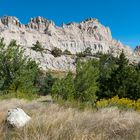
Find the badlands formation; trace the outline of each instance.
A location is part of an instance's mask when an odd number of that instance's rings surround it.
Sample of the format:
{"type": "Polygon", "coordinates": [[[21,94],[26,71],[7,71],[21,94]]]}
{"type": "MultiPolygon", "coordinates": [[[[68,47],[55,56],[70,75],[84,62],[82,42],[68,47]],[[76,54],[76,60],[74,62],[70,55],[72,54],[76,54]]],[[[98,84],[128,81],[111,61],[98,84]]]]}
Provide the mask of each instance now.
{"type": "Polygon", "coordinates": [[[42,17],[31,18],[29,23],[25,25],[20,22],[16,17],[6,16],[0,18],[0,38],[4,37],[6,44],[8,44],[12,39],[16,40],[18,44],[19,44],[25,48],[25,55],[39,62],[43,70],[62,71],[75,71],[75,66],[76,56],[75,54],[82,52],[87,48],[91,48],[92,53],[95,54],[99,52],[106,53],[111,53],[115,56],[119,55],[122,50],[123,50],[126,55],[130,60],[135,60],[136,62],[139,58],[138,55],[133,52],[128,46],[126,46],[119,41],[113,39],[111,33],[110,28],[106,27],[99,23],[97,19],[91,18],[85,20],[79,23],[77,23],[73,22],[68,24],[64,24],[63,23],[61,27],[55,25],[55,23],[42,17]],[[62,55],[59,57],[54,57],[50,52],[55,46],[63,51],[66,50],[70,51],[72,55],[62,55]],[[43,53],[37,52],[31,49],[32,45],[36,43],[36,41],[39,41],[42,45],[45,50],[43,53]]]}

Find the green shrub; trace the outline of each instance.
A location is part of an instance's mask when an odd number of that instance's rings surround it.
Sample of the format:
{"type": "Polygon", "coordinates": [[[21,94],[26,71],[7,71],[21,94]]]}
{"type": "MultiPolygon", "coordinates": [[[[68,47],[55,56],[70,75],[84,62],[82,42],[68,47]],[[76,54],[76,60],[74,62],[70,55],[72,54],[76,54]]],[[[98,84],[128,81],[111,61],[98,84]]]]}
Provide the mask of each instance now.
{"type": "Polygon", "coordinates": [[[67,55],[71,55],[71,52],[66,49],[67,50],[64,50],[63,54],[67,55]]]}
{"type": "Polygon", "coordinates": [[[52,88],[52,96],[56,99],[58,100],[59,99],[67,100],[72,101],[74,98],[74,91],[75,93],[74,84],[74,80],[73,75],[72,73],[68,73],[66,77],[61,79],[56,80],[56,81],[52,88]]]}
{"type": "Polygon", "coordinates": [[[44,51],[44,50],[40,42],[38,40],[35,45],[34,43],[32,48],[31,46],[31,49],[35,51],[40,52],[44,51]]]}
{"type": "Polygon", "coordinates": [[[91,51],[93,50],[89,47],[85,49],[83,53],[87,56],[92,55],[91,51]]]}
{"type": "Polygon", "coordinates": [[[55,57],[60,57],[62,54],[62,50],[58,49],[60,48],[55,47],[54,48],[51,52],[51,54],[55,57]]]}
{"type": "Polygon", "coordinates": [[[80,52],[75,55],[78,57],[86,57],[86,54],[82,53],[84,52],[80,52]]]}
{"type": "Polygon", "coordinates": [[[115,106],[121,109],[130,110],[131,109],[135,110],[140,111],[140,100],[134,101],[136,100],[132,100],[128,98],[120,98],[117,96],[114,97],[109,99],[103,99],[99,101],[96,102],[97,109],[98,108],[103,108],[110,107],[114,106],[115,108],[115,106]]]}
{"type": "Polygon", "coordinates": [[[95,59],[94,61],[82,62],[79,61],[77,65],[75,78],[70,72],[65,78],[59,79],[58,79],[55,83],[52,88],[52,96],[57,100],[61,98],[64,100],[75,100],[79,102],[90,102],[94,103],[96,101],[97,97],[96,98],[96,93],[98,89],[98,85],[97,81],[99,72],[98,69],[98,63],[95,59]]]}
{"type": "Polygon", "coordinates": [[[55,82],[56,78],[54,78],[51,74],[47,74],[44,78],[43,76],[43,80],[42,83],[40,87],[39,94],[42,95],[46,95],[51,93],[52,87],[55,82]]]}
{"type": "Polygon", "coordinates": [[[90,56],[92,55],[91,50],[93,50],[89,47],[87,48],[82,52],[75,54],[79,57],[83,57],[90,56]]]}

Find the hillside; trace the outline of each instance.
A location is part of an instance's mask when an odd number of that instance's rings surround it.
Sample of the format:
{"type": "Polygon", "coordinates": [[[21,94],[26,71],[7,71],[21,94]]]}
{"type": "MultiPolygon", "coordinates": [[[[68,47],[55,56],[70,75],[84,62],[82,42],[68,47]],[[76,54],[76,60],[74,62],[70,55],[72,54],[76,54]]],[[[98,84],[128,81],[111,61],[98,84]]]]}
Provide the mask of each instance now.
{"type": "Polygon", "coordinates": [[[97,19],[91,18],[85,20],[79,23],[71,22],[73,23],[64,24],[63,23],[61,27],[55,25],[55,23],[42,17],[31,18],[29,23],[25,25],[20,22],[16,17],[5,16],[0,18],[0,38],[4,37],[7,44],[13,39],[18,41],[16,42],[25,48],[25,55],[27,55],[39,62],[43,70],[66,71],[75,71],[75,66],[76,56],[75,54],[82,52],[87,48],[91,48],[92,55],[93,54],[100,53],[111,53],[116,56],[119,55],[122,51],[123,49],[125,54],[130,60],[134,60],[137,58],[133,51],[127,46],[118,41],[113,39],[111,33],[110,28],[106,27],[99,23],[97,19]],[[72,55],[63,55],[59,57],[55,57],[49,52],[56,47],[63,51],[67,50],[71,52],[72,55]],[[37,52],[31,49],[32,45],[36,43],[36,41],[38,41],[42,44],[43,48],[43,53],[37,52]]]}

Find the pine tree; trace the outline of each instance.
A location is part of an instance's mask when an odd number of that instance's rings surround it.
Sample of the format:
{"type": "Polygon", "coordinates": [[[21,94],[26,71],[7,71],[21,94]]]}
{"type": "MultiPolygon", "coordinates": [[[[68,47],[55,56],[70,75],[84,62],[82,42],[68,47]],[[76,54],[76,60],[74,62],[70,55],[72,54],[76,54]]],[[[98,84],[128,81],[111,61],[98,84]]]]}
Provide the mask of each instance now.
{"type": "Polygon", "coordinates": [[[101,56],[99,62],[99,80],[98,78],[99,86],[99,91],[97,93],[98,99],[107,98],[112,97],[113,96],[111,92],[110,93],[110,89],[111,83],[112,85],[110,78],[111,80],[111,76],[112,72],[116,69],[116,58],[114,57],[110,54],[105,54],[101,56]]]}

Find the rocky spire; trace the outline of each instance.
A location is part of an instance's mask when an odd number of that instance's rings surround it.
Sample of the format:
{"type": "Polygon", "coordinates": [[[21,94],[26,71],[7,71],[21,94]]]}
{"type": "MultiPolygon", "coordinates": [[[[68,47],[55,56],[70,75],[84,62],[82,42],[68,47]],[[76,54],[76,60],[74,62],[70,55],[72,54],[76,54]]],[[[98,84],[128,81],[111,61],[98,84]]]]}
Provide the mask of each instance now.
{"type": "Polygon", "coordinates": [[[44,32],[46,29],[50,24],[54,25],[54,22],[53,22],[42,17],[38,16],[39,17],[31,18],[30,21],[26,26],[28,28],[40,31],[40,32],[44,32]]]}
{"type": "Polygon", "coordinates": [[[8,26],[12,26],[12,25],[16,26],[21,27],[22,25],[18,19],[18,18],[11,16],[5,16],[0,19],[2,24],[8,26]]]}
{"type": "Polygon", "coordinates": [[[96,22],[97,24],[98,20],[99,19],[93,18],[88,18],[83,21],[82,22],[87,23],[91,22],[89,23],[93,22],[92,23],[96,22]]]}

